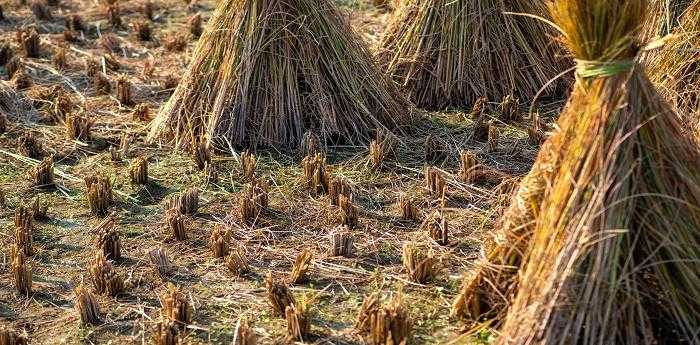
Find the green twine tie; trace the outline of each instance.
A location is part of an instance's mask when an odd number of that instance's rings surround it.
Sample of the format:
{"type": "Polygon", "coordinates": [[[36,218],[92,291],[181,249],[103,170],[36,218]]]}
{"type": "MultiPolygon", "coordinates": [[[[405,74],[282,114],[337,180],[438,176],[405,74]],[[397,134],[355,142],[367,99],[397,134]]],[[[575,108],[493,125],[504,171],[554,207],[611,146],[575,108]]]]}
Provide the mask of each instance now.
{"type": "Polygon", "coordinates": [[[576,71],[578,76],[582,78],[611,77],[621,73],[629,72],[633,68],[635,64],[634,60],[624,60],[603,62],[595,61],[576,60],[577,64],[576,71]]]}

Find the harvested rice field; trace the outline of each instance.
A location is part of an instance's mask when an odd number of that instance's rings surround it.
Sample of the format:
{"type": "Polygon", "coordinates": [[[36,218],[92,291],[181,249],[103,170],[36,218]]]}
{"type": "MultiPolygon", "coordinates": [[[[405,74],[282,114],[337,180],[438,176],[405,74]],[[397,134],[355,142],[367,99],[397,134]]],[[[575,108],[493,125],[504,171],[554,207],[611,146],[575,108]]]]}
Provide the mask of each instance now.
{"type": "Polygon", "coordinates": [[[686,41],[670,35],[647,53],[641,49],[656,31],[689,32],[698,26],[699,1],[679,1],[661,18],[664,1],[530,0],[514,5],[500,1],[258,0],[36,0],[0,1],[0,345],[41,344],[373,344],[700,344],[700,138],[697,103],[700,54],[688,53],[700,45],[697,35],[686,41]],[[559,31],[537,19],[509,13],[535,13],[557,24],[559,31]]]}

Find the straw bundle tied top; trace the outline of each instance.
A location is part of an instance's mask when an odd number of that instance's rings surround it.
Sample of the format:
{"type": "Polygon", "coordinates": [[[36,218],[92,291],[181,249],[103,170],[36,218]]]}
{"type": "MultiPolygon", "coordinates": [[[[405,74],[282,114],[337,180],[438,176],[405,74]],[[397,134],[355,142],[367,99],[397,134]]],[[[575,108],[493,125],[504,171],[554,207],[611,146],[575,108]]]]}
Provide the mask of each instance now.
{"type": "Polygon", "coordinates": [[[541,15],[547,11],[544,0],[515,1],[493,0],[406,0],[394,16],[382,40],[379,58],[385,69],[417,105],[429,109],[439,109],[447,107],[470,107],[479,97],[486,97],[491,100],[500,101],[504,96],[513,94],[522,99],[532,100],[540,89],[547,85],[543,96],[561,96],[568,92],[571,79],[559,78],[549,85],[550,81],[570,66],[570,61],[564,58],[556,39],[557,33],[540,19],[529,18],[520,14],[541,15]]]}
{"type": "Polygon", "coordinates": [[[687,120],[689,124],[689,128],[700,136],[700,0],[695,0],[688,8],[681,20],[679,25],[673,32],[673,36],[666,38],[666,44],[651,57],[648,62],[650,76],[656,85],[658,85],[662,92],[680,112],[683,115],[687,115],[687,120]]]}
{"type": "Polygon", "coordinates": [[[560,29],[571,52],[578,62],[576,83],[572,94],[559,119],[558,130],[544,144],[529,175],[523,180],[501,222],[496,238],[488,247],[488,254],[475,274],[466,278],[460,294],[453,306],[453,314],[472,321],[488,321],[487,325],[500,328],[498,344],[623,344],[696,343],[700,341],[700,230],[700,157],[698,142],[684,133],[679,117],[653,88],[637,58],[641,44],[638,40],[647,7],[646,0],[555,0],[550,9],[553,20],[560,29]]]}
{"type": "Polygon", "coordinates": [[[225,146],[273,146],[283,148],[297,147],[306,131],[316,132],[322,139],[343,142],[366,142],[376,129],[397,130],[411,119],[410,104],[377,68],[365,46],[335,6],[331,0],[226,0],[219,3],[196,49],[188,70],[172,96],[153,123],[149,138],[171,140],[179,147],[187,147],[195,138],[202,137],[225,146]]]}

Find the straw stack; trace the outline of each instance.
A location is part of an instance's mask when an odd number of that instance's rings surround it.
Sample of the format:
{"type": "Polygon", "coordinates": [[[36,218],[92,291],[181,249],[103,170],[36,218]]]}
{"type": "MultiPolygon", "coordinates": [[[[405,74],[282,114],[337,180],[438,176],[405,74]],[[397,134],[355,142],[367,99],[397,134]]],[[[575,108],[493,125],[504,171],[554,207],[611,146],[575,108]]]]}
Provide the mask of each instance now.
{"type": "Polygon", "coordinates": [[[648,9],[647,0],[555,0],[550,9],[555,22],[565,35],[567,44],[578,62],[577,81],[572,95],[559,120],[558,129],[544,145],[529,176],[525,179],[501,223],[500,238],[491,248],[487,259],[475,276],[467,279],[452,311],[459,316],[476,319],[489,318],[501,325],[498,344],[609,344],[697,343],[700,326],[700,273],[697,269],[700,252],[700,152],[694,138],[684,134],[679,117],[654,89],[638,59],[643,19],[648,9]]]}
{"type": "Polygon", "coordinates": [[[197,46],[190,65],[174,93],[153,123],[149,138],[153,140],[158,138],[174,142],[179,148],[185,148],[198,137],[204,137],[215,144],[251,147],[266,146],[293,148],[299,145],[306,131],[317,132],[322,139],[345,142],[367,142],[376,129],[396,130],[410,119],[409,104],[373,62],[368,50],[331,0],[226,0],[220,2],[197,46]]]}
{"type": "MultiPolygon", "coordinates": [[[[470,107],[479,97],[486,97],[493,101],[499,101],[507,95],[514,94],[521,99],[532,99],[549,81],[569,67],[569,61],[561,57],[560,45],[555,41],[556,31],[540,20],[503,12],[531,13],[541,15],[547,11],[543,0],[510,1],[498,0],[406,0],[396,13],[382,39],[379,58],[385,69],[418,106],[430,109],[439,109],[447,107],[470,107]]],[[[570,86],[570,79],[560,78],[545,89],[545,95],[563,97],[570,86]]]]}

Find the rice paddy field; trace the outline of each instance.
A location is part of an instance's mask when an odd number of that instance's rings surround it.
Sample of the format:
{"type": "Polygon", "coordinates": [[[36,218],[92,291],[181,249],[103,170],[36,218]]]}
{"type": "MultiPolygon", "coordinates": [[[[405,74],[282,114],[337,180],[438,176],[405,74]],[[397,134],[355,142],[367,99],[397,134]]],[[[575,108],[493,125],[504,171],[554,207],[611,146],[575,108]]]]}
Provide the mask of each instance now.
{"type": "MultiPolygon", "coordinates": [[[[184,119],[187,148],[154,135],[152,122],[171,97],[188,92],[223,103],[247,90],[224,93],[224,83],[189,89],[189,64],[198,57],[198,39],[210,36],[206,25],[218,4],[208,0],[127,0],[121,1],[53,0],[29,2],[14,0],[1,3],[0,30],[0,110],[5,121],[0,127],[0,195],[0,344],[265,344],[302,342],[312,344],[404,344],[387,338],[408,339],[408,344],[495,344],[499,333],[487,318],[465,322],[454,309],[465,277],[476,272],[521,180],[527,175],[568,99],[571,78],[536,100],[532,95],[542,84],[529,80],[528,99],[509,96],[433,110],[405,109],[411,124],[392,131],[370,131],[366,140],[330,140],[305,132],[284,139],[300,142],[291,149],[260,146],[249,152],[241,143],[214,146],[198,141],[195,134],[214,128],[230,138],[231,123],[201,122],[220,108],[202,106],[199,98],[189,104],[203,109],[201,116],[184,119]],[[9,329],[25,335],[25,340],[11,338],[9,329]],[[387,305],[379,313],[371,302],[387,305]]],[[[382,51],[382,33],[390,24],[393,9],[369,0],[332,0],[373,58],[382,51]]],[[[252,143],[269,139],[272,131],[247,133],[252,143]]],[[[347,133],[361,136],[363,123],[347,133]]],[[[542,70],[542,78],[549,79],[558,73],[542,70]]],[[[314,110],[300,106],[302,117],[314,110]]],[[[699,315],[692,304],[688,315],[699,315]]],[[[323,72],[343,74],[339,68],[323,72]]]]}

